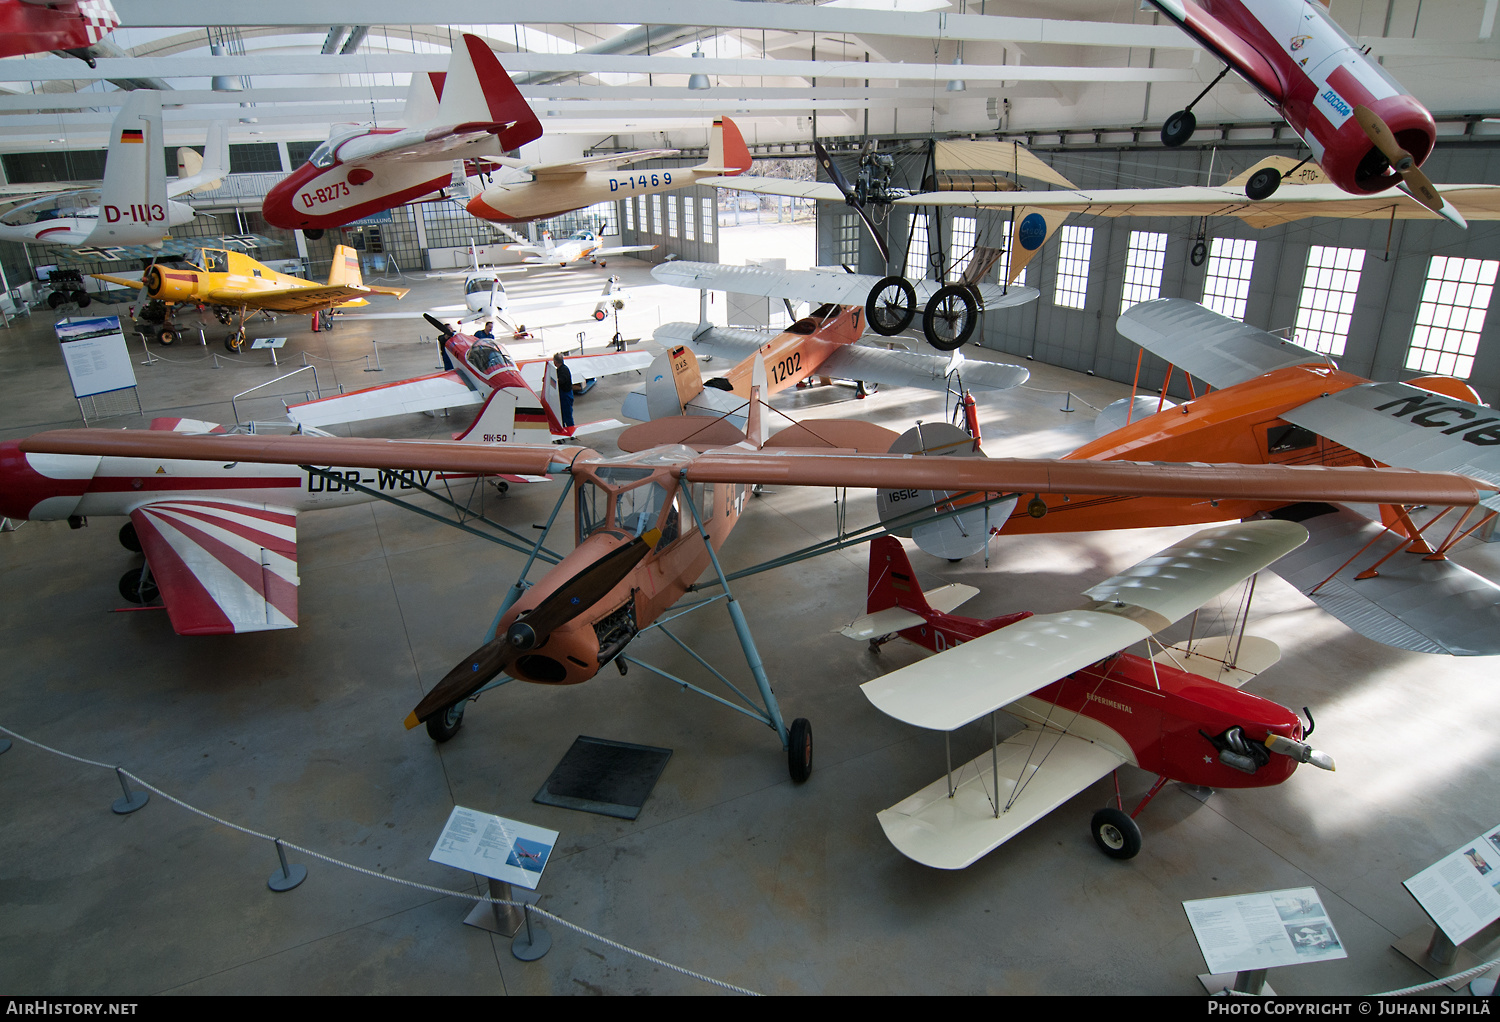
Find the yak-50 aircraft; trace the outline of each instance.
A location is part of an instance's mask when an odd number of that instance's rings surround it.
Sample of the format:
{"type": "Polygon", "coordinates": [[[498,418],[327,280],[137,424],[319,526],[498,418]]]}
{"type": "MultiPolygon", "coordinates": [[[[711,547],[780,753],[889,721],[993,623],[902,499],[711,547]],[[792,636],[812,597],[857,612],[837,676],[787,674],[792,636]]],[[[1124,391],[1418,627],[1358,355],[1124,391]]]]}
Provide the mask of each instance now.
{"type": "Polygon", "coordinates": [[[207,148],[209,162],[189,148],[178,150],[179,176],[168,185],[162,160],[161,93],[139,89],[129,94],[112,124],[103,180],[97,188],[73,189],[26,201],[0,214],[0,240],[42,245],[81,246],[160,246],[170,228],[190,223],[196,214],[191,205],[173,200],[192,191],[213,188],[228,170],[227,131],[220,123],[210,129],[207,148]]]}
{"type": "Polygon", "coordinates": [[[915,726],[948,732],[990,715],[992,749],[954,770],[950,752],[946,776],[877,815],[890,842],[909,859],[941,869],[963,869],[1098,780],[1127,764],[1158,774],[1158,780],[1132,812],[1124,813],[1116,780],[1115,806],[1096,811],[1090,825],[1098,847],[1112,858],[1131,859],[1142,846],[1136,818],[1169,779],[1222,789],[1279,785],[1303,762],[1332,771],[1332,758],[1308,745],[1302,721],[1293,710],[1236,689],[1280,657],[1273,644],[1262,641],[1253,668],[1239,655],[1243,643],[1223,637],[1166,648],[1150,659],[1125,652],[1304,544],[1308,532],[1293,521],[1259,521],[1220,526],[1198,532],[1085,592],[1091,603],[1077,610],[1039,615],[1020,613],[982,621],[950,613],[972,591],[922,593],[899,541],[886,536],[871,543],[867,613],[844,632],[876,644],[899,634],[937,654],[860,686],[881,712],[915,726]],[[1001,742],[994,715],[1003,710],[1023,723],[1023,730],[1001,742]]]}
{"type": "Polygon", "coordinates": [[[186,269],[156,264],[147,269],[142,281],[96,273],[91,276],[133,289],[143,289],[146,300],[163,303],[165,314],[156,336],[164,346],[175,342],[178,332],[171,319],[172,307],[180,303],[214,306],[226,326],[237,316],[238,321],[224,343],[229,352],[237,352],[248,346],[244,322],[250,312],[312,313],[315,327],[331,328],[333,308],[367,305],[366,295],[386,295],[401,299],[410,289],[363,284],[357,253],[351,247],[336,246],[326,285],[277,272],[243,253],[228,249],[203,248],[191,256],[186,269]]]}
{"type": "MultiPolygon", "coordinates": [[[[1311,157],[1341,189],[1356,195],[1372,195],[1397,186],[1434,212],[1463,228],[1466,222],[1418,168],[1433,151],[1437,128],[1430,112],[1348,36],[1320,3],[1298,0],[1153,0],[1151,4],[1226,64],[1224,70],[1192,103],[1166,120],[1160,135],[1165,146],[1179,146],[1191,138],[1197,124],[1192,109],[1231,69],[1258,91],[1313,151],[1311,157]]],[[[1255,200],[1267,199],[1281,183],[1282,173],[1264,167],[1246,182],[1246,195],[1255,200]]]]}
{"type": "MultiPolygon", "coordinates": [[[[1447,376],[1423,376],[1404,383],[1376,383],[1337,368],[1329,357],[1181,299],[1160,299],[1136,305],[1119,317],[1121,334],[1213,388],[1176,407],[1137,419],[1067,455],[1067,459],[1241,462],[1248,464],[1313,465],[1380,464],[1455,471],[1500,486],[1500,412],[1482,405],[1467,383],[1447,376]]],[[[1379,523],[1334,500],[1289,506],[1272,501],[1225,501],[1218,506],[1219,520],[1269,516],[1300,522],[1312,535],[1311,543],[1271,565],[1273,570],[1346,625],[1377,641],[1415,651],[1469,655],[1500,654],[1500,586],[1448,560],[1452,547],[1495,516],[1500,503],[1490,500],[1459,515],[1435,548],[1423,537],[1447,516],[1441,513],[1419,526],[1401,505],[1383,505],[1379,523]]],[[[1036,498],[1002,527],[1002,533],[1059,532],[1188,524],[1205,520],[1173,503],[1132,497],[1101,500],[1060,495],[1036,498]]]]}
{"type": "Polygon", "coordinates": [[[414,74],[403,118],[407,128],[357,127],[337,130],[309,156],[309,161],[271,189],[262,205],[266,221],[286,229],[301,229],[310,240],[320,238],[326,229],[342,226],[371,214],[431,196],[439,199],[452,179],[454,160],[499,155],[543,136],[542,126],[486,43],[475,35],[463,34],[445,73],[414,74]]]}
{"type": "MultiPolygon", "coordinates": [[[[546,443],[565,440],[622,425],[617,419],[563,426],[557,414],[560,407],[557,376],[551,359],[514,360],[505,345],[494,339],[482,340],[456,331],[429,315],[455,369],[288,406],[288,418],[301,425],[314,427],[484,403],[471,425],[453,438],[486,443],[546,443]]],[[[564,356],[571,373],[578,381],[648,368],[651,354],[637,351],[564,356]]]]}
{"type": "MultiPolygon", "coordinates": [[[[730,686],[740,701],[721,700],[778,732],[793,779],[804,780],[812,768],[812,726],[801,717],[786,727],[745,621],[716,555],[744,510],[751,485],[908,486],[927,489],[1094,494],[1138,493],[1187,499],[1199,515],[1215,515],[1211,500],[1259,498],[1286,502],[1328,499],[1470,507],[1495,493],[1461,476],[1379,468],[1319,469],[1273,466],[1194,466],[1090,461],[925,458],[883,453],[893,434],[882,427],[851,420],[805,421],[770,437],[761,414],[762,368],[752,389],[746,429],[736,442],[702,451],[678,442],[702,430],[703,419],[691,416],[639,424],[619,437],[625,455],[609,458],[582,447],[504,446],[351,438],[184,435],[150,431],[74,430],[38,434],[19,442],[22,454],[300,464],[337,464],[377,470],[408,469],[481,474],[511,473],[567,475],[568,481],[518,582],[510,588],[484,644],[433,687],[407,718],[408,727],[426,724],[430,737],[443,742],[458,732],[466,702],[488,687],[514,679],[549,685],[585,683],[609,663],[652,670],[683,687],[698,687],[630,655],[628,648],[713,567],[763,705],[730,686]],[[549,529],[571,495],[577,546],[533,585],[525,581],[549,529]]],[[[821,542],[800,553],[804,557],[836,547],[821,542]]]]}

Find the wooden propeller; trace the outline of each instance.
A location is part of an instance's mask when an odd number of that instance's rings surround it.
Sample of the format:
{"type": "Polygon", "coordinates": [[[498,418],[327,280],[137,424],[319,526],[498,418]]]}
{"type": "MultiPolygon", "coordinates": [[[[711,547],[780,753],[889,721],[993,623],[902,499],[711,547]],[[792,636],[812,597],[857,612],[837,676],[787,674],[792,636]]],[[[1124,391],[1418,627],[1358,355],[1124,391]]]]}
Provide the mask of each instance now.
{"type": "Polygon", "coordinates": [[[855,190],[834,162],[828,152],[817,140],[813,141],[817,161],[835,185],[845,197],[847,203],[855,209],[865,223],[884,261],[889,261],[889,250],[876,225],[859,201],[855,190]]]}
{"type": "Polygon", "coordinates": [[[508,667],[521,654],[545,644],[552,632],[592,607],[622,581],[659,541],[661,531],[654,529],[611,551],[570,578],[510,627],[505,634],[495,637],[450,671],[417,705],[404,721],[409,731],[471,695],[508,667]]]}
{"type": "Polygon", "coordinates": [[[1429,179],[1418,168],[1412,155],[1399,145],[1389,127],[1379,115],[1364,105],[1354,107],[1354,117],[1365,134],[1390,163],[1391,167],[1402,179],[1403,190],[1427,208],[1460,226],[1467,227],[1464,219],[1444,201],[1429,179]]]}

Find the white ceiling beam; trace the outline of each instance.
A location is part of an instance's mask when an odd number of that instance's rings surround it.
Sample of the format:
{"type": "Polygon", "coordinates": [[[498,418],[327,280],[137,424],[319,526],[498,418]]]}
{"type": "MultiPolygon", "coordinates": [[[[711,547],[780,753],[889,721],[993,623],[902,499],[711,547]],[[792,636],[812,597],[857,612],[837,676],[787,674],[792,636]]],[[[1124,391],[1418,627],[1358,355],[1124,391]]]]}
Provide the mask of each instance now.
{"type": "MultiPolygon", "coordinates": [[[[98,59],[94,70],[75,60],[52,58],[0,60],[0,81],[104,80],[131,77],[156,77],[172,79],[242,76],[415,73],[445,70],[448,58],[439,54],[382,54],[339,56],[288,54],[264,54],[243,56],[98,59]]],[[[508,71],[541,71],[592,74],[606,73],[800,77],[945,82],[954,76],[954,66],[946,63],[884,63],[853,61],[769,60],[754,58],[703,58],[632,55],[506,53],[504,63],[508,71]]],[[[963,64],[961,77],[968,81],[1072,81],[1126,83],[1199,81],[1198,73],[1191,69],[1131,67],[1014,65],[975,64],[963,64]]]]}
{"type": "MultiPolygon", "coordinates": [[[[529,0],[489,0],[478,6],[471,0],[431,0],[415,5],[406,0],[361,0],[357,6],[360,22],[377,25],[472,24],[482,18],[487,24],[678,24],[728,29],[768,29],[805,32],[856,33],[914,38],[1094,46],[1196,49],[1196,44],[1174,26],[929,12],[903,13],[729,0],[554,0],[541,6],[529,0]]],[[[260,0],[248,11],[226,4],[206,5],[200,0],[117,0],[124,27],[224,27],[248,24],[309,28],[321,34],[328,25],[350,20],[352,7],[346,0],[260,0]]]]}

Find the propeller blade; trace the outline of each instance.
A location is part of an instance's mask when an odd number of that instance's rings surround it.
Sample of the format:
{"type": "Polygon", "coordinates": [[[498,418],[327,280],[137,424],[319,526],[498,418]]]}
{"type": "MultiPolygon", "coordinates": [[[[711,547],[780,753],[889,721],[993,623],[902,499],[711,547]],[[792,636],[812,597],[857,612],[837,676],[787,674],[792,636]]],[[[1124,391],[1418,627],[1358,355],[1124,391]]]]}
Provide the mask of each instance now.
{"type": "Polygon", "coordinates": [[[883,262],[889,263],[889,251],[888,246],[872,219],[863,206],[855,206],[856,211],[865,223],[882,257],[883,262]]]}
{"type": "Polygon", "coordinates": [[[1366,135],[1388,160],[1393,170],[1404,175],[1416,165],[1413,157],[1397,143],[1388,125],[1373,110],[1358,104],[1354,110],[1355,119],[1366,135]]]}
{"type": "Polygon", "coordinates": [[[426,320],[440,332],[441,339],[445,341],[453,336],[455,332],[451,327],[429,314],[424,312],[422,317],[426,320]]]}
{"type": "Polygon", "coordinates": [[[1468,227],[1466,221],[1451,205],[1446,203],[1434,186],[1421,170],[1414,167],[1402,174],[1402,182],[1398,187],[1424,206],[1458,226],[1464,228],[1468,227]]]}
{"type": "Polygon", "coordinates": [[[508,667],[520,655],[545,643],[552,632],[593,606],[626,578],[660,540],[660,530],[654,529],[618,547],[580,571],[557,588],[521,619],[517,620],[506,633],[491,640],[454,668],[421,700],[404,721],[408,731],[477,691],[508,667]]]}
{"type": "Polygon", "coordinates": [[[823,146],[815,139],[813,143],[818,164],[828,175],[830,179],[848,200],[852,197],[854,190],[851,184],[839,169],[823,146]]]}

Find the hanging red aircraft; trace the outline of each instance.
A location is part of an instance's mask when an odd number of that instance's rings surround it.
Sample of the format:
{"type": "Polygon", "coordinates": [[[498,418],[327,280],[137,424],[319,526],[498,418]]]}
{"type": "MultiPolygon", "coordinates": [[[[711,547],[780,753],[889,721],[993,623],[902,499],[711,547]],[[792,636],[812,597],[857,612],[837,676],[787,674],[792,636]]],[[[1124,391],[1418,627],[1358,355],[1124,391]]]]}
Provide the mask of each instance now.
{"type": "MultiPolygon", "coordinates": [[[[1191,138],[1197,124],[1191,108],[1231,69],[1261,93],[1312,150],[1311,157],[1341,189],[1357,195],[1370,195],[1396,186],[1460,227],[1466,222],[1441,196],[1419,168],[1433,150],[1437,129],[1431,113],[1349,37],[1324,9],[1326,5],[1305,0],[1149,0],[1164,14],[1226,64],[1225,71],[1183,110],[1173,114],[1162,127],[1162,142],[1177,147],[1191,138]]],[[[1262,168],[1246,182],[1246,194],[1253,199],[1267,199],[1281,183],[1282,175],[1273,168],[1262,168]]]]}
{"type": "MultiPolygon", "coordinates": [[[[850,419],[800,423],[768,439],[761,417],[762,368],[752,392],[746,430],[734,442],[687,446],[706,424],[698,416],[659,420],[627,429],[618,442],[627,455],[607,458],[585,448],[546,446],[490,447],[442,442],[352,438],[183,435],[144,431],[88,430],[41,433],[20,442],[21,453],[305,464],[332,463],[387,470],[417,465],[438,472],[565,474],[576,484],[576,548],[535,584],[526,585],[530,561],[500,607],[487,642],[429,691],[407,719],[408,728],[424,722],[431,737],[443,742],[458,732],[466,702],[488,686],[514,678],[543,685],[588,682],[608,663],[639,665],[685,687],[697,687],[626,654],[626,647],[680,599],[712,565],[764,706],[723,701],[778,732],[793,779],[804,780],[811,771],[812,735],[805,718],[785,725],[743,617],[716,554],[743,512],[750,485],[759,484],[1114,494],[1123,492],[1191,498],[1202,515],[1215,515],[1205,498],[1261,496],[1277,500],[1335,499],[1470,506],[1492,494],[1464,477],[1388,469],[1322,469],[1003,459],[918,458],[884,453],[894,436],[890,430],[850,419]]],[[[537,543],[538,552],[569,493],[566,487],[537,543]]]]}
{"type": "Polygon", "coordinates": [[[1301,762],[1332,770],[1332,758],[1307,746],[1302,722],[1293,710],[1236,689],[1280,656],[1273,644],[1251,671],[1235,665],[1241,645],[1221,638],[1164,649],[1151,659],[1120,651],[1160,631],[1306,542],[1308,532],[1295,522],[1265,521],[1226,525],[1198,532],[1087,591],[1092,603],[1078,610],[1043,615],[1013,614],[984,621],[952,615],[953,587],[922,594],[899,540],[886,536],[871,543],[867,613],[844,633],[877,644],[899,635],[938,654],[864,684],[861,690],[880,711],[913,725],[948,732],[990,714],[993,748],[955,770],[950,757],[946,776],[877,815],[886,835],[902,854],[933,868],[963,869],[1101,778],[1128,764],[1159,774],[1156,783],[1131,813],[1124,813],[1116,778],[1115,806],[1096,811],[1090,825],[1099,849],[1113,858],[1131,859],[1142,845],[1135,818],[1169,780],[1226,789],[1281,784],[1301,762]],[[1023,729],[1001,743],[993,715],[1002,710],[1022,721],[1023,729]]]}
{"type": "Polygon", "coordinates": [[[35,0],[0,0],[0,58],[52,51],[63,51],[84,60],[92,68],[96,63],[88,51],[120,24],[120,18],[109,0],[66,0],[46,4],[35,0]]]}

